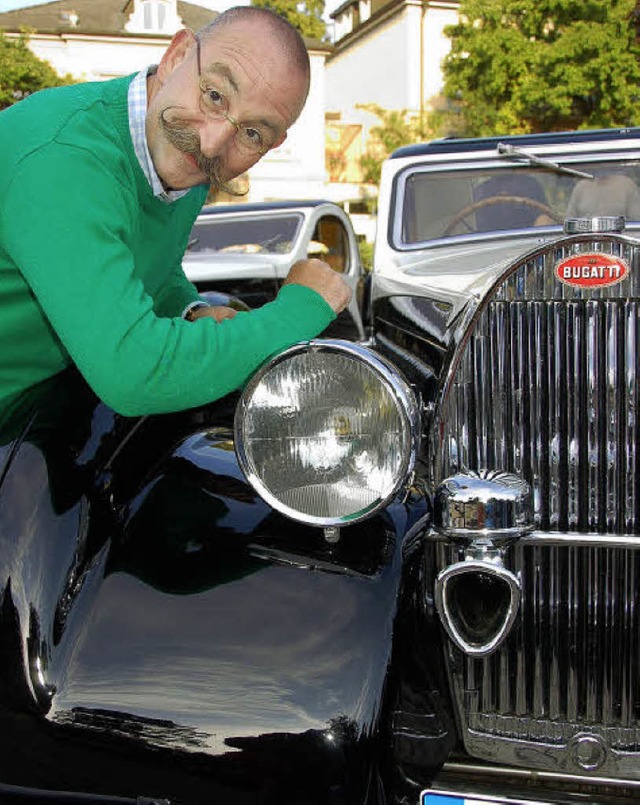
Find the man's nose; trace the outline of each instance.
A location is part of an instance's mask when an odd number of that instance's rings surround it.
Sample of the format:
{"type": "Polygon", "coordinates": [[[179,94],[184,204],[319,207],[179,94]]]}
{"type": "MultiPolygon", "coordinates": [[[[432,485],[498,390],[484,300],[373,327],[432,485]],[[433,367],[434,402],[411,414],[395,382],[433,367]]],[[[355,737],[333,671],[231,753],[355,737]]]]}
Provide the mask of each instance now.
{"type": "Polygon", "coordinates": [[[222,118],[218,119],[207,119],[200,128],[200,148],[203,155],[208,158],[212,158],[221,154],[226,148],[230,146],[236,136],[237,128],[235,122],[227,118],[222,118]]]}

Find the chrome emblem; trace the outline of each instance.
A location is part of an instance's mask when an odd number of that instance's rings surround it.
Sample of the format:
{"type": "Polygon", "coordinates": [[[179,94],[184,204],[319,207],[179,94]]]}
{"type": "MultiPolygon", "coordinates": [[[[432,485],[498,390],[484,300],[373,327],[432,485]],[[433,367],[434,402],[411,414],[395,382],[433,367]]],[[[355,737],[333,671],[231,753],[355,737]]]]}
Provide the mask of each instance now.
{"type": "Polygon", "coordinates": [[[594,771],[601,767],[607,758],[607,746],[602,737],[596,734],[588,733],[579,733],[574,735],[569,744],[569,750],[572,761],[576,767],[585,771],[590,772],[594,771]]]}
{"type": "Polygon", "coordinates": [[[592,288],[596,289],[616,284],[625,279],[629,274],[629,266],[625,260],[602,253],[585,253],[566,258],[556,264],[555,269],[556,278],[563,283],[574,287],[587,289],[592,288]]]}

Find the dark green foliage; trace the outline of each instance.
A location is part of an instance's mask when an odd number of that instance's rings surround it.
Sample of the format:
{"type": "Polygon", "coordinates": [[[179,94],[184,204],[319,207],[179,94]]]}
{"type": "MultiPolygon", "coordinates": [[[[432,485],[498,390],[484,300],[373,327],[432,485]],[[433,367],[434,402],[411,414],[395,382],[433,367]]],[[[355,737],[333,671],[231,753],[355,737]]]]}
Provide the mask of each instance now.
{"type": "Polygon", "coordinates": [[[320,40],[326,35],[326,25],[322,18],[325,6],[324,0],[304,0],[304,2],[295,2],[295,0],[252,0],[252,6],[267,8],[281,16],[293,25],[303,36],[320,40]]]}
{"type": "Polygon", "coordinates": [[[640,49],[634,17],[635,0],[460,0],[460,22],[445,29],[452,40],[452,49],[444,64],[445,96],[457,106],[457,133],[475,136],[634,125],[640,123],[640,49]]]}
{"type": "Polygon", "coordinates": [[[374,184],[378,184],[380,180],[381,165],[388,155],[401,146],[422,141],[433,135],[429,126],[430,116],[425,114],[425,118],[422,122],[418,113],[411,113],[407,110],[387,110],[376,104],[367,104],[357,106],[373,114],[380,120],[380,125],[373,126],[369,132],[369,140],[367,150],[359,162],[363,173],[363,181],[374,184]]]}
{"type": "Polygon", "coordinates": [[[70,76],[60,77],[49,63],[36,57],[28,46],[28,35],[24,31],[18,39],[9,38],[0,30],[0,109],[4,109],[30,94],[44,88],[65,85],[73,82],[70,76]]]}

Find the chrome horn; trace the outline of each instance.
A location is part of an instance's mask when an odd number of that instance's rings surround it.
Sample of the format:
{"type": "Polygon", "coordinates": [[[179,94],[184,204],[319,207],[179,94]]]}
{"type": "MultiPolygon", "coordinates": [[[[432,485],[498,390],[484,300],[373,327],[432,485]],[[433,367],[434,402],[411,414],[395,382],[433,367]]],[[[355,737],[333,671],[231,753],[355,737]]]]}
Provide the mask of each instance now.
{"type": "Polygon", "coordinates": [[[521,592],[519,579],[504,566],[504,556],[508,546],[533,528],[533,501],[531,486],[516,474],[484,470],[477,473],[460,473],[445,480],[436,491],[434,503],[434,528],[437,533],[465,548],[465,559],[449,566],[438,575],[435,585],[435,601],[437,610],[447,633],[456,646],[468,655],[483,656],[495,651],[507,637],[517,615],[521,592]]]}

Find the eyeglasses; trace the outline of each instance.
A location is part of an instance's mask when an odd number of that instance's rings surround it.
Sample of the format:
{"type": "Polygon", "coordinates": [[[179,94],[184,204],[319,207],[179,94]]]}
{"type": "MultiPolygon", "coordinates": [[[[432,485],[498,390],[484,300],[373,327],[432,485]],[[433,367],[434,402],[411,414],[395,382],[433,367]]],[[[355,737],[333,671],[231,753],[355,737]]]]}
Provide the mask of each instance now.
{"type": "Polygon", "coordinates": [[[201,53],[200,42],[196,38],[197,65],[200,93],[200,104],[202,112],[210,120],[227,120],[235,127],[236,131],[234,141],[237,149],[247,154],[265,154],[275,143],[275,137],[272,132],[266,131],[255,126],[244,125],[233,118],[229,113],[229,102],[225,95],[215,87],[204,84],[201,71],[201,53]]]}

